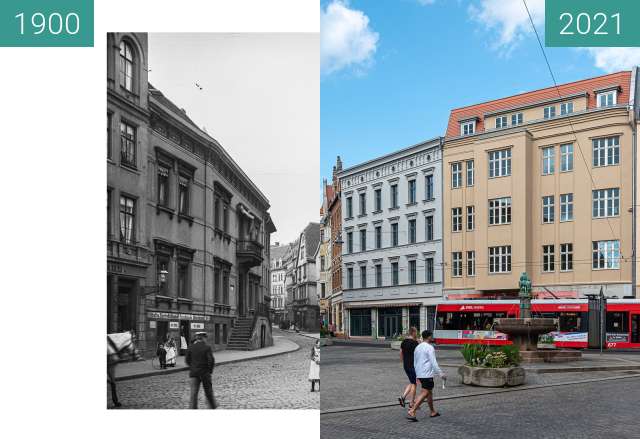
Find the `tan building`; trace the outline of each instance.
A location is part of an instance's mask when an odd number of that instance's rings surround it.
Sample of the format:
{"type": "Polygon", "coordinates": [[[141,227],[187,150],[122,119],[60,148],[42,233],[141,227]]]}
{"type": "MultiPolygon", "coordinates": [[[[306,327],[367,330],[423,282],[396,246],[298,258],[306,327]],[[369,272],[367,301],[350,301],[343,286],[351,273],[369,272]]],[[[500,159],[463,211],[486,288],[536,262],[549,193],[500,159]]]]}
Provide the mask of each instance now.
{"type": "Polygon", "coordinates": [[[450,115],[445,140],[443,160],[444,287],[447,298],[492,297],[517,294],[519,275],[526,270],[532,281],[534,292],[562,297],[580,297],[603,289],[608,296],[630,297],[634,295],[633,249],[635,240],[634,177],[636,121],[637,69],[634,69],[521,94],[453,110],[450,115]]]}

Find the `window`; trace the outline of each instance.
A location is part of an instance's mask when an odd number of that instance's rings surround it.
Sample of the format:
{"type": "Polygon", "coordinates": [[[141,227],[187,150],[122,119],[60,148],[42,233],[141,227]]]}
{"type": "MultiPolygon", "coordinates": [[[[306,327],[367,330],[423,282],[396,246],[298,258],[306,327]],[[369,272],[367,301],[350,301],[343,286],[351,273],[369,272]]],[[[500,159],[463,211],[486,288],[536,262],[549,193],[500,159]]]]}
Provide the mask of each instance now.
{"type": "Polygon", "coordinates": [[[425,217],[425,240],[430,241],[434,239],[434,229],[433,216],[430,215],[425,217]]]}
{"type": "Polygon", "coordinates": [[[544,108],[544,119],[549,119],[555,117],[556,113],[556,107],[554,106],[549,106],[544,108]]]}
{"type": "Polygon", "coordinates": [[[425,281],[428,283],[434,282],[434,259],[431,257],[425,259],[425,281]]]}
{"type": "Polygon", "coordinates": [[[489,247],[489,273],[506,273],[511,272],[511,246],[499,246],[495,247],[489,247]]]}
{"type": "Polygon", "coordinates": [[[462,208],[460,207],[455,207],[457,208],[452,208],[452,232],[458,232],[462,230],[462,208]]]}
{"type": "Polygon", "coordinates": [[[392,285],[396,287],[399,283],[399,277],[398,264],[397,262],[393,262],[391,263],[392,273],[392,285]]]}
{"type": "Polygon", "coordinates": [[[380,211],[382,210],[381,201],[381,189],[376,189],[374,192],[374,197],[375,209],[376,211],[380,211]]]}
{"type": "Polygon", "coordinates": [[[522,124],[523,122],[523,113],[516,113],[511,115],[511,124],[512,126],[516,126],[522,124]]]}
{"type": "Polygon", "coordinates": [[[543,245],[543,272],[551,272],[555,271],[555,254],[554,245],[543,245]]]}
{"type": "Polygon", "coordinates": [[[462,165],[461,161],[456,163],[451,163],[451,168],[452,188],[458,188],[462,186],[462,165]]]}
{"type": "Polygon", "coordinates": [[[107,158],[110,159],[112,158],[112,138],[111,134],[112,120],[112,113],[108,112],[107,115],[107,158]]]}
{"type": "Polygon", "coordinates": [[[473,186],[474,184],[474,160],[470,160],[466,162],[466,185],[469,186],[473,186]]]}
{"type": "Polygon", "coordinates": [[[391,224],[391,245],[394,246],[398,246],[398,223],[395,223],[391,224]]]}
{"type": "Polygon", "coordinates": [[[412,284],[416,284],[417,280],[416,264],[416,260],[410,260],[409,263],[409,283],[412,284]]]}
{"type": "Polygon", "coordinates": [[[190,179],[184,176],[179,176],[179,213],[185,215],[189,215],[189,185],[190,179]]]}
{"type": "Polygon", "coordinates": [[[359,194],[359,212],[360,216],[366,215],[366,192],[365,194],[364,192],[359,194]]]}
{"type": "Polygon", "coordinates": [[[555,215],[554,196],[543,196],[542,199],[542,223],[553,223],[555,219],[555,215]]]}
{"type": "Polygon", "coordinates": [[[560,220],[561,222],[566,221],[573,221],[573,193],[567,194],[560,194],[560,201],[561,215],[560,220]]]}
{"type": "MultiPolygon", "coordinates": [[[[621,312],[610,312],[610,311],[606,313],[606,333],[616,333],[629,334],[629,314],[627,311],[621,312]]],[[[634,332],[637,332],[637,328],[632,331],[632,337],[634,332]]],[[[636,322],[632,322],[632,327],[636,325],[633,324],[636,322]]]]}
{"type": "Polygon", "coordinates": [[[475,276],[475,251],[468,251],[466,252],[467,260],[467,276],[471,277],[475,276]]]}
{"type": "Polygon", "coordinates": [[[416,219],[411,219],[408,221],[409,231],[409,243],[415,243],[416,241],[416,219]]]}
{"type": "Polygon", "coordinates": [[[190,296],[188,289],[188,272],[189,264],[178,264],[178,297],[183,298],[189,298],[190,296]]]}
{"type": "Polygon", "coordinates": [[[134,64],[134,53],[132,48],[130,44],[124,41],[121,41],[120,46],[120,86],[133,93],[134,64]]]}
{"type": "Polygon", "coordinates": [[[120,126],[121,148],[121,163],[127,165],[134,167],[136,166],[136,128],[124,121],[121,121],[120,126]]]}
{"type": "Polygon", "coordinates": [[[366,266],[361,266],[360,269],[360,284],[361,288],[366,288],[367,286],[367,273],[366,266]]]}
{"type": "Polygon", "coordinates": [[[224,202],[222,210],[223,210],[223,230],[226,234],[228,231],[229,222],[228,221],[229,217],[228,212],[229,214],[229,207],[228,203],[224,202]]]}
{"type": "Polygon", "coordinates": [[[411,204],[415,204],[416,202],[416,180],[414,179],[408,181],[408,203],[411,204]]]}
{"type": "Polygon", "coordinates": [[[366,229],[363,229],[359,231],[360,237],[360,251],[366,251],[366,229]]]}
{"type": "Polygon", "coordinates": [[[433,175],[426,175],[425,178],[425,200],[433,200],[434,198],[434,190],[433,175]]]}
{"type": "Polygon", "coordinates": [[[346,218],[353,218],[353,202],[352,197],[347,197],[346,200],[346,218]]]}
{"type": "Polygon", "coordinates": [[[605,166],[618,165],[620,160],[619,143],[619,136],[614,136],[612,137],[593,139],[593,167],[605,166]]]}
{"type": "Polygon", "coordinates": [[[461,277],[462,275],[462,252],[452,252],[452,276],[455,277],[461,277]]]}
{"type": "Polygon", "coordinates": [[[398,188],[397,184],[392,184],[390,187],[390,194],[391,200],[390,198],[391,204],[391,208],[397,208],[398,206],[398,188]]]}
{"type": "Polygon", "coordinates": [[[573,159],[574,161],[573,152],[573,144],[565,144],[560,146],[561,160],[561,167],[560,171],[565,172],[572,171],[574,166],[573,159]]]}
{"type": "Polygon", "coordinates": [[[461,135],[465,136],[473,134],[475,131],[475,120],[471,120],[473,121],[468,121],[461,123],[461,135]]]}
{"type": "Polygon", "coordinates": [[[347,253],[353,253],[353,232],[347,232],[347,253]]]}
{"type": "Polygon", "coordinates": [[[375,273],[376,283],[376,287],[381,287],[382,285],[382,266],[381,264],[377,264],[376,266],[375,264],[375,273]]]}
{"type": "Polygon", "coordinates": [[[568,102],[566,103],[562,103],[560,106],[560,111],[561,115],[565,115],[568,114],[573,113],[573,102],[568,102]]]}
{"type": "Polygon", "coordinates": [[[133,244],[135,239],[135,199],[124,196],[120,196],[120,240],[127,244],[133,244]]]}
{"type": "Polygon", "coordinates": [[[347,269],[347,284],[349,289],[353,289],[353,269],[354,268],[350,267],[348,268],[347,269]]]}
{"type": "Polygon", "coordinates": [[[467,206],[466,211],[467,209],[467,230],[470,231],[474,230],[474,226],[475,208],[474,206],[467,206]]]}
{"type": "Polygon", "coordinates": [[[571,271],[573,268],[573,247],[572,243],[564,243],[560,245],[561,267],[561,271],[571,271]]]}
{"type": "Polygon", "coordinates": [[[594,270],[601,269],[619,269],[620,248],[618,240],[613,240],[609,241],[593,241],[593,250],[592,267],[594,270]]]}
{"type": "Polygon", "coordinates": [[[489,154],[489,178],[507,176],[511,175],[511,149],[502,149],[504,150],[490,151],[489,154]]]}
{"type": "Polygon", "coordinates": [[[163,166],[158,165],[158,205],[164,206],[168,206],[168,200],[169,178],[169,169],[163,166]]]}
{"type": "Polygon", "coordinates": [[[619,216],[619,188],[612,188],[610,189],[592,190],[593,198],[593,208],[592,210],[593,218],[602,218],[615,216],[619,216]]]}
{"type": "Polygon", "coordinates": [[[489,224],[492,225],[508,224],[511,223],[511,199],[512,198],[508,197],[501,198],[489,200],[489,224]]]}
{"type": "Polygon", "coordinates": [[[326,257],[322,256],[320,258],[320,269],[321,271],[325,271],[326,270],[325,263],[325,258],[326,257]]]}
{"type": "Polygon", "coordinates": [[[111,239],[112,235],[112,190],[108,188],[107,193],[107,226],[108,238],[111,239]]]}
{"type": "Polygon", "coordinates": [[[507,116],[497,116],[496,119],[495,123],[496,129],[503,128],[507,127],[507,116]]]}
{"type": "Polygon", "coordinates": [[[214,303],[222,303],[222,290],[221,275],[221,271],[219,268],[215,268],[214,271],[214,303]]]}
{"type": "Polygon", "coordinates": [[[380,226],[376,226],[375,229],[375,247],[376,249],[380,249],[382,246],[382,227],[380,226]]]}
{"type": "Polygon", "coordinates": [[[604,92],[597,94],[597,107],[607,107],[616,105],[617,101],[617,94],[616,90],[612,90],[604,92]]]}
{"type": "Polygon", "coordinates": [[[542,149],[542,175],[554,174],[554,151],[555,153],[554,147],[546,147],[542,149]]]}

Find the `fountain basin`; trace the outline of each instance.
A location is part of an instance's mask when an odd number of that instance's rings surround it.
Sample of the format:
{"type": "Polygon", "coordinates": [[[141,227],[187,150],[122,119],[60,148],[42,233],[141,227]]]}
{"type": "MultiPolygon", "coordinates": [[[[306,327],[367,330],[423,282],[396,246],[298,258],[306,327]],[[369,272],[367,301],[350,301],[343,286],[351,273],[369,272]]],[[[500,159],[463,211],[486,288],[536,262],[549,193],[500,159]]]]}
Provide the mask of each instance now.
{"type": "Polygon", "coordinates": [[[525,370],[521,367],[516,366],[504,368],[497,368],[475,367],[464,365],[459,367],[458,371],[464,384],[485,387],[494,387],[515,386],[523,384],[525,379],[525,370]]]}

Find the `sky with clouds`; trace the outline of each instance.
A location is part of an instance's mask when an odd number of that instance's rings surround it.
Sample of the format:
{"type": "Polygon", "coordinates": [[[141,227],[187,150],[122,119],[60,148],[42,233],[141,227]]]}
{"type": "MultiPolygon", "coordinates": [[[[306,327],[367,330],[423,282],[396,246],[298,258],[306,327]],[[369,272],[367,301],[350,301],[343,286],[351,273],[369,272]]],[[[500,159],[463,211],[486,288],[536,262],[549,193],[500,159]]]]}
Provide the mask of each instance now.
{"type": "MultiPolygon", "coordinates": [[[[337,154],[347,167],[375,157],[443,134],[450,109],[553,85],[522,0],[322,0],[321,5],[321,176],[329,178],[337,154]]],[[[625,69],[640,64],[640,48],[545,48],[557,82],[563,83],[625,69]]],[[[526,0],[539,34],[544,38],[544,0],[526,0]]]]}

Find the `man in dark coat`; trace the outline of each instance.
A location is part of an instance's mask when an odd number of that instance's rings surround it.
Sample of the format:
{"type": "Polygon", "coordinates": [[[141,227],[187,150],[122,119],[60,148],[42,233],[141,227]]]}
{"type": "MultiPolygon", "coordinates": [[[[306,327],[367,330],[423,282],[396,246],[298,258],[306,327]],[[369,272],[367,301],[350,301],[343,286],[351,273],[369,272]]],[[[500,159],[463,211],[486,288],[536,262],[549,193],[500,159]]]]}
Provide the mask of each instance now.
{"type": "Polygon", "coordinates": [[[207,336],[207,332],[198,332],[194,343],[189,347],[186,358],[186,362],[190,367],[190,408],[197,409],[200,385],[202,384],[209,407],[214,409],[218,406],[215,400],[213,392],[211,375],[213,371],[215,363],[212,352],[212,348],[205,341],[207,336]]]}

